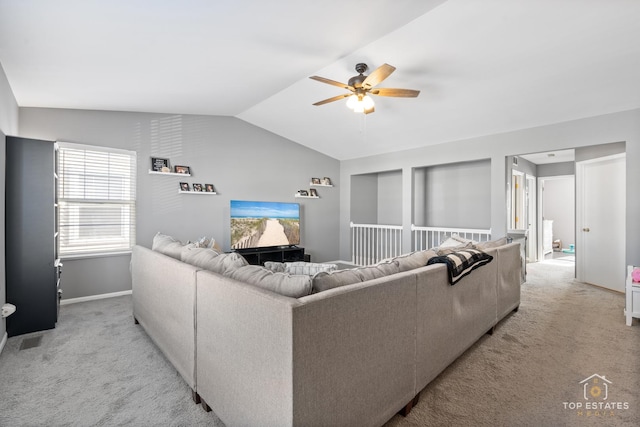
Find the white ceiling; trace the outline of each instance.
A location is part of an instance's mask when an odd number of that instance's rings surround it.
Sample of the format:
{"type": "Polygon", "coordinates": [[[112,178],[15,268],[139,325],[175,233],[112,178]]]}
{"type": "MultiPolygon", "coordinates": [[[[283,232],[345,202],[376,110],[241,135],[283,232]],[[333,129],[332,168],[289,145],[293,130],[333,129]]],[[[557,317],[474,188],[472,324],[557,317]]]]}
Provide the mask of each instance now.
{"type": "Polygon", "coordinates": [[[530,127],[640,107],[640,0],[371,0],[363,1],[255,0],[219,1],[205,0],[0,0],[0,59],[19,106],[223,115],[234,116],[338,159],[349,159],[530,127]],[[380,87],[416,88],[422,92],[417,99],[375,97],[376,112],[366,116],[350,112],[341,101],[317,107],[311,103],[343,93],[339,88],[307,79],[313,74],[344,82],[355,74],[354,65],[363,61],[373,69],[386,62],[398,68],[380,87]]]}
{"type": "Polygon", "coordinates": [[[559,150],[548,152],[544,152],[521,155],[519,157],[523,158],[537,165],[556,163],[569,162],[575,161],[575,150],[571,149],[567,150],[559,150]]]}

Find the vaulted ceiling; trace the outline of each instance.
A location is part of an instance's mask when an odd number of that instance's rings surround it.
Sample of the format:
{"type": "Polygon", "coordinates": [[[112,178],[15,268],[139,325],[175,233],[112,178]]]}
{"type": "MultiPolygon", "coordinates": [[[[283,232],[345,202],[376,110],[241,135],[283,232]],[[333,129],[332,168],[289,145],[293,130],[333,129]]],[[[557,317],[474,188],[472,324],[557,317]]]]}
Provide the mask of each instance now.
{"type": "Polygon", "coordinates": [[[0,60],[19,106],[234,116],[338,159],[348,159],[548,124],[640,107],[640,0],[370,0],[366,1],[250,0],[228,1],[194,0],[170,1],[147,0],[0,0],[0,60]],[[376,113],[365,115],[350,112],[341,101],[314,107],[313,102],[344,93],[342,89],[308,79],[312,74],[344,82],[355,74],[354,65],[363,61],[373,69],[387,62],[398,69],[379,86],[416,89],[422,92],[416,99],[375,97],[376,113]]]}

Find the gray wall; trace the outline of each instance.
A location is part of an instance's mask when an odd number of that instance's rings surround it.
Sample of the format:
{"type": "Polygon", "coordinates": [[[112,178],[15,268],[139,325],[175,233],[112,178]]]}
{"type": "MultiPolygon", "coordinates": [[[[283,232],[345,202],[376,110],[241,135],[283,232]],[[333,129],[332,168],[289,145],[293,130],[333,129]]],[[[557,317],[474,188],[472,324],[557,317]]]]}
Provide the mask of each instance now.
{"type": "Polygon", "coordinates": [[[563,162],[559,163],[546,164],[538,165],[538,177],[545,177],[560,176],[575,175],[575,162],[563,162]]]}
{"type": "Polygon", "coordinates": [[[353,189],[352,198],[349,203],[351,208],[352,216],[351,221],[358,224],[367,224],[402,225],[402,170],[396,170],[394,171],[386,171],[372,174],[356,175],[350,177],[351,185],[353,189]]]}
{"type": "MultiPolygon", "coordinates": [[[[339,197],[340,181],[338,161],[235,118],[229,117],[31,108],[20,108],[20,136],[136,150],[138,156],[137,209],[137,244],[150,247],[154,234],[161,231],[184,241],[206,236],[215,237],[225,250],[229,248],[229,203],[230,199],[294,202],[301,203],[302,225],[301,244],[316,262],[337,259],[339,236],[339,197]],[[191,166],[192,177],[161,176],[148,174],[151,156],[169,158],[173,165],[191,166]],[[331,177],[334,187],[318,187],[319,199],[305,199],[293,198],[297,190],[309,188],[310,178],[331,177]],[[212,183],[219,195],[199,195],[177,194],[180,180],[192,183],[212,183]]],[[[128,266],[129,256],[68,260],[64,263],[63,276],[64,299],[127,290],[131,288],[128,266]]]]}
{"type": "Polygon", "coordinates": [[[18,125],[19,109],[15,97],[9,84],[4,70],[0,63],[0,130],[6,135],[18,135],[18,125]]]}
{"type": "Polygon", "coordinates": [[[348,202],[350,206],[352,214],[351,221],[355,223],[364,224],[378,224],[378,174],[366,174],[364,175],[356,175],[350,177],[351,187],[353,188],[352,197],[348,202]]]}
{"type": "MultiPolygon", "coordinates": [[[[16,135],[18,128],[18,106],[3,69],[0,63],[0,224],[3,224],[0,228],[0,307],[6,303],[5,251],[5,176],[6,154],[6,144],[5,135],[16,135]]],[[[0,343],[6,335],[6,319],[0,319],[0,343]]]]}
{"type": "Polygon", "coordinates": [[[478,161],[449,164],[414,169],[414,214],[413,223],[420,226],[470,228],[488,229],[491,224],[491,160],[478,161]]]}
{"type": "MultiPolygon", "coordinates": [[[[640,109],[632,110],[527,129],[428,146],[422,148],[351,160],[341,162],[341,179],[344,184],[340,189],[341,211],[341,237],[340,252],[342,258],[349,259],[349,239],[348,226],[351,215],[349,202],[351,198],[350,176],[396,169],[403,169],[402,208],[403,224],[407,230],[412,221],[413,209],[413,179],[407,179],[413,168],[491,158],[491,228],[494,236],[506,235],[507,221],[506,198],[506,178],[507,174],[506,157],[523,153],[548,151],[592,146],[622,141],[626,142],[627,165],[640,163],[640,109]]],[[[626,167],[627,188],[626,227],[627,235],[634,236],[640,235],[640,223],[636,220],[640,215],[640,200],[632,194],[640,180],[640,168],[626,167]]],[[[626,239],[626,263],[631,264],[640,264],[640,246],[632,239],[626,239]]],[[[405,251],[410,250],[410,234],[405,232],[405,251]]]]}
{"type": "Polygon", "coordinates": [[[544,187],[542,213],[543,219],[553,220],[553,240],[558,239],[562,241],[563,248],[569,248],[569,244],[575,244],[575,180],[573,176],[567,177],[548,178],[544,180],[544,187]]]}
{"type": "Polygon", "coordinates": [[[378,198],[377,196],[378,204],[377,208],[378,214],[378,223],[386,225],[402,225],[402,171],[391,171],[378,174],[378,198]]]}

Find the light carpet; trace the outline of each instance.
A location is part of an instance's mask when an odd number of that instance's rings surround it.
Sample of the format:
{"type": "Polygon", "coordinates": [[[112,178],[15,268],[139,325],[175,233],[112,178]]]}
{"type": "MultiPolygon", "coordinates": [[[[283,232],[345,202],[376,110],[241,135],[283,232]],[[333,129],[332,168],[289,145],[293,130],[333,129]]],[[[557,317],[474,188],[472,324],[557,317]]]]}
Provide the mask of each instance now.
{"type": "MultiPolygon", "coordinates": [[[[502,321],[493,335],[483,337],[422,391],[420,400],[408,417],[395,416],[385,426],[640,426],[640,327],[635,319],[633,327],[627,327],[622,312],[624,305],[623,295],[573,281],[573,263],[551,260],[528,266],[528,281],[523,285],[521,309],[502,321]],[[626,403],[629,409],[587,410],[581,382],[594,374],[602,376],[608,380],[607,401],[593,398],[590,402],[626,403]],[[581,411],[568,405],[583,405],[581,411]]],[[[54,330],[10,338],[0,357],[0,426],[223,426],[214,413],[206,413],[192,401],[187,385],[132,318],[131,298],[127,296],[62,306],[60,322],[54,330]],[[19,350],[24,338],[43,336],[40,347],[19,350]]]]}
{"type": "Polygon", "coordinates": [[[407,417],[395,416],[386,427],[420,426],[640,426],[640,327],[636,319],[631,327],[625,326],[624,295],[574,281],[574,264],[563,260],[551,260],[527,266],[527,281],[522,287],[520,309],[499,323],[495,334],[483,337],[422,391],[419,403],[407,417]],[[609,380],[607,400],[592,398],[585,400],[582,381],[595,373],[609,380]],[[628,409],[586,410],[587,402],[591,405],[627,403],[628,409]]]}
{"type": "Polygon", "coordinates": [[[224,426],[213,413],[207,413],[192,401],[189,387],[143,331],[140,325],[135,325],[132,315],[131,296],[125,296],[62,306],[57,327],[52,330],[9,338],[0,358],[0,426],[224,426]],[[24,340],[42,335],[40,347],[19,350],[24,340]]]}

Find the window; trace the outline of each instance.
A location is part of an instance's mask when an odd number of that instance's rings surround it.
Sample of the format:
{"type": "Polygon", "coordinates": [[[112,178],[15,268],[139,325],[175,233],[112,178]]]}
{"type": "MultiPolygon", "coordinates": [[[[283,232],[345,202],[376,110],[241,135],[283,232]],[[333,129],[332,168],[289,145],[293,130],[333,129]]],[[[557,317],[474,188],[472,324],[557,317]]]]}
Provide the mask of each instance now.
{"type": "Polygon", "coordinates": [[[136,152],[102,147],[58,142],[58,208],[59,252],[60,257],[114,253],[130,251],[135,242],[136,174],[136,152]]]}

